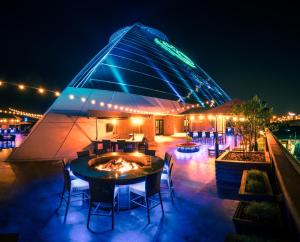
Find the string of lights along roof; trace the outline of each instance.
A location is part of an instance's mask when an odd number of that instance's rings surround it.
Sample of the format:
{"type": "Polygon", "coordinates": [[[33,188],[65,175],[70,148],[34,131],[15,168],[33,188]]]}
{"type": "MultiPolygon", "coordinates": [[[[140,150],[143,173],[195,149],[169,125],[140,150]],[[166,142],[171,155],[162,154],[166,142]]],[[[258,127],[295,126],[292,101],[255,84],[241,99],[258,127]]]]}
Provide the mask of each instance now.
{"type": "Polygon", "coordinates": [[[26,116],[31,118],[38,119],[42,118],[43,115],[42,114],[34,113],[27,112],[19,110],[12,108],[7,109],[9,110],[5,109],[0,109],[0,115],[1,113],[5,114],[9,114],[19,116],[26,116]]]}
{"type": "Polygon", "coordinates": [[[13,87],[15,87],[22,91],[26,90],[27,89],[31,89],[36,91],[40,94],[42,95],[47,93],[51,93],[52,94],[56,97],[60,96],[60,93],[61,92],[48,89],[42,87],[38,87],[22,84],[17,83],[13,82],[9,82],[1,80],[0,83],[0,87],[8,86],[13,87]]]}
{"type": "MultiPolygon", "coordinates": [[[[192,104],[183,106],[180,108],[175,108],[168,110],[164,112],[150,112],[145,110],[137,109],[134,108],[130,106],[125,106],[121,104],[117,103],[106,103],[103,101],[94,99],[88,100],[86,97],[82,96],[77,96],[73,94],[69,94],[68,97],[70,101],[74,101],[77,99],[84,103],[88,101],[93,105],[97,105],[98,104],[101,108],[105,108],[108,110],[116,110],[128,112],[133,113],[143,114],[154,115],[163,115],[179,113],[193,108],[199,108],[201,104],[192,104]]],[[[208,107],[213,107],[215,103],[214,99],[210,102],[206,104],[210,106],[208,107]]]]}

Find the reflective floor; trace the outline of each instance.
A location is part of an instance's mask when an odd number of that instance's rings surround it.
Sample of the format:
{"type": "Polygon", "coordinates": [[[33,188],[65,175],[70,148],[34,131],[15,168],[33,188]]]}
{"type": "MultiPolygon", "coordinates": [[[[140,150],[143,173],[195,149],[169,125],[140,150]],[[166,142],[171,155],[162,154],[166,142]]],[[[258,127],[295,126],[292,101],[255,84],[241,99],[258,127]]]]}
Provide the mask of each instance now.
{"type": "MultiPolygon", "coordinates": [[[[109,217],[93,217],[91,225],[97,233],[90,232],[86,227],[88,208],[87,204],[75,204],[70,208],[66,223],[63,222],[63,207],[57,215],[55,211],[59,203],[58,193],[61,192],[63,180],[59,167],[51,162],[26,162],[10,164],[11,163],[0,162],[0,232],[20,232],[20,241],[207,241],[217,242],[223,241],[227,233],[234,231],[232,219],[237,204],[236,200],[225,199],[219,192],[216,184],[214,158],[207,155],[207,145],[202,145],[199,152],[188,154],[176,152],[176,144],[184,140],[179,137],[158,137],[157,144],[153,148],[157,150],[157,155],[162,156],[167,151],[173,154],[175,161],[173,177],[175,188],[175,203],[172,204],[168,193],[163,193],[163,201],[166,216],[162,217],[160,207],[154,208],[151,212],[151,224],[147,225],[147,214],[145,209],[137,208],[116,214],[115,221],[115,230],[111,231],[111,221],[109,217]]],[[[9,151],[1,150],[0,159],[4,160],[9,151]]]]}

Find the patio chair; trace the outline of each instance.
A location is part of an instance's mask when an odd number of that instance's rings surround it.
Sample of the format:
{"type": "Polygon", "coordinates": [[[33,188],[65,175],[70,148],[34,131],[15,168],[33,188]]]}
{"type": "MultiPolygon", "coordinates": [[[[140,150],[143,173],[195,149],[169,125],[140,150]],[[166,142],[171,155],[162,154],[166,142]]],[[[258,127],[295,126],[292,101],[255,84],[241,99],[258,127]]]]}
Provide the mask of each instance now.
{"type": "Polygon", "coordinates": [[[89,226],[91,216],[93,215],[97,216],[111,216],[112,222],[112,229],[114,229],[114,216],[116,203],[118,205],[117,208],[119,212],[119,189],[120,188],[116,187],[115,180],[111,181],[104,180],[100,179],[92,179],[89,181],[90,191],[90,199],[88,215],[87,227],[90,231],[91,230],[89,226]],[[98,209],[100,208],[108,209],[112,209],[107,213],[99,213],[98,209]],[[95,208],[92,205],[97,204],[95,208]]]}
{"type": "Polygon", "coordinates": [[[167,152],[166,151],[164,158],[164,162],[163,173],[168,173],[169,167],[170,169],[170,163],[172,159],[172,155],[171,155],[167,152]]]}
{"type": "Polygon", "coordinates": [[[164,210],[161,195],[160,188],[161,176],[161,172],[157,172],[146,177],[145,181],[139,183],[133,184],[129,186],[129,196],[130,206],[132,202],[133,203],[143,207],[147,208],[148,221],[148,225],[150,222],[150,209],[154,208],[160,204],[161,205],[162,215],[164,215],[164,210]],[[159,201],[152,199],[153,195],[158,195],[159,199],[159,201]],[[131,199],[131,193],[133,193],[137,196],[131,199]]]}
{"type": "Polygon", "coordinates": [[[155,156],[156,152],[156,150],[150,150],[146,149],[145,151],[145,155],[154,156],[155,156]]]}
{"type": "Polygon", "coordinates": [[[108,152],[111,151],[111,141],[109,140],[102,140],[103,148],[104,152],[108,152]]]}
{"type": "Polygon", "coordinates": [[[210,132],[205,132],[205,143],[211,143],[211,139],[210,132]]]}
{"type": "Polygon", "coordinates": [[[65,214],[64,217],[64,221],[66,221],[67,215],[69,208],[70,203],[72,202],[76,202],[80,201],[84,202],[84,200],[88,200],[89,198],[88,192],[89,188],[89,186],[88,182],[78,178],[71,180],[71,178],[68,169],[65,168],[67,167],[63,167],[64,181],[63,192],[62,190],[61,197],[59,207],[57,208],[57,212],[61,207],[63,200],[66,204],[65,214]],[[75,198],[76,199],[71,199],[71,198],[75,198]]]}
{"type": "Polygon", "coordinates": [[[123,153],[126,146],[126,141],[124,140],[117,140],[118,152],[121,151],[123,151],[123,153]]]}
{"type": "Polygon", "coordinates": [[[124,150],[125,153],[128,153],[133,152],[133,148],[131,147],[125,147],[124,150]]]}
{"type": "Polygon", "coordinates": [[[148,149],[148,142],[146,137],[143,137],[142,141],[138,143],[138,151],[141,152],[145,152],[146,149],[148,149]]]}
{"type": "Polygon", "coordinates": [[[90,155],[89,150],[83,150],[85,151],[81,151],[77,152],[77,156],[78,158],[85,157],[89,156],[90,155]]]}
{"type": "Polygon", "coordinates": [[[198,132],[198,140],[199,142],[203,142],[203,137],[204,139],[203,134],[203,133],[199,131],[198,132]]]}
{"type": "Polygon", "coordinates": [[[174,163],[173,159],[170,164],[170,168],[168,169],[168,173],[163,173],[161,177],[161,182],[164,185],[162,186],[160,187],[163,189],[168,189],[172,202],[174,202],[174,189],[172,177],[172,172],[174,164],[174,163]],[[165,183],[166,186],[164,186],[165,183]]]}

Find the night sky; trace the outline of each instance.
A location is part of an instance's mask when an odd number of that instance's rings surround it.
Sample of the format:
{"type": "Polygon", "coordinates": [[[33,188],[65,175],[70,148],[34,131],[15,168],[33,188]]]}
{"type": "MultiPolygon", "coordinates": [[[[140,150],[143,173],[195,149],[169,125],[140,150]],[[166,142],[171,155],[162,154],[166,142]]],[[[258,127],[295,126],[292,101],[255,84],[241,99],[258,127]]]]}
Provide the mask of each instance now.
{"type": "MultiPolygon", "coordinates": [[[[120,28],[138,22],[159,29],[168,36],[171,42],[181,49],[193,60],[209,73],[228,94],[233,98],[247,99],[256,94],[273,106],[276,113],[284,113],[288,111],[300,112],[300,24],[298,8],[287,1],[263,3],[252,1],[240,1],[239,5],[225,1],[221,4],[215,2],[195,4],[184,1],[180,4],[173,1],[160,3],[140,1],[102,1],[88,1],[56,3],[52,1],[47,4],[43,1],[32,2],[28,1],[6,1],[0,7],[1,44],[0,49],[0,78],[6,81],[17,82],[61,90],[65,87],[89,60],[108,43],[109,36],[120,28]]],[[[27,91],[22,94],[11,87],[0,87],[0,107],[10,106],[31,111],[44,112],[55,99],[50,95],[42,97],[32,91],[27,91]]]]}

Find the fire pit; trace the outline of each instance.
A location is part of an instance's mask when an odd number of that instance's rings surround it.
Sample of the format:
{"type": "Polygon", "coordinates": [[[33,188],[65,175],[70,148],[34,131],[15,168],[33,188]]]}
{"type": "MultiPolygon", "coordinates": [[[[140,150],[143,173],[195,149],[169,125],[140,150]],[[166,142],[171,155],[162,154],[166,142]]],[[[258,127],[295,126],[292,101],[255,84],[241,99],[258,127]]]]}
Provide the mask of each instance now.
{"type": "Polygon", "coordinates": [[[175,145],[177,146],[177,151],[180,152],[185,153],[189,153],[198,152],[200,149],[200,144],[199,144],[192,142],[186,142],[184,143],[179,144],[175,145]]]}
{"type": "MultiPolygon", "coordinates": [[[[131,153],[111,152],[100,156],[86,157],[79,158],[71,162],[70,167],[74,174],[79,177],[85,180],[94,179],[94,178],[108,180],[115,180],[117,185],[126,185],[131,184],[142,181],[146,178],[145,177],[151,174],[162,171],[164,162],[161,158],[153,156],[149,156],[141,153],[135,152],[131,153]]],[[[119,186],[120,202],[120,209],[129,209],[128,198],[129,191],[128,186],[119,186]]]]}
{"type": "Polygon", "coordinates": [[[92,168],[97,170],[101,172],[105,172],[109,174],[113,174],[116,176],[122,175],[137,174],[144,170],[144,169],[151,168],[151,163],[152,159],[151,156],[148,156],[141,153],[136,152],[132,153],[118,153],[114,152],[110,153],[88,160],[88,165],[92,168]]]}

